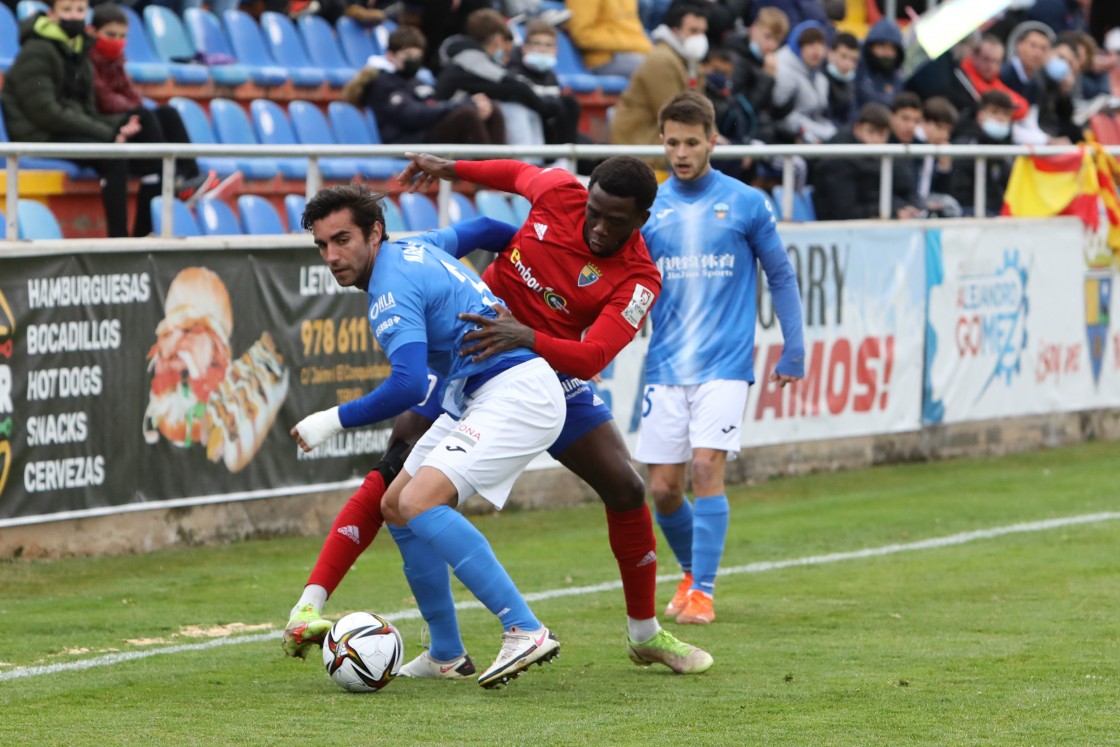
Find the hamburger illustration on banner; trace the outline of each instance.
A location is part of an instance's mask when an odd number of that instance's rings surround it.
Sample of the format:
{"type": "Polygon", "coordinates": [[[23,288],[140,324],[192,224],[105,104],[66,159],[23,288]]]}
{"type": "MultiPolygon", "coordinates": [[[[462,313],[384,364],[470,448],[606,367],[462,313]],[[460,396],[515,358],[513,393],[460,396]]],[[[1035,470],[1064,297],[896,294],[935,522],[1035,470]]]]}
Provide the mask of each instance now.
{"type": "Polygon", "coordinates": [[[231,472],[237,472],[249,464],[263,443],[288,393],[289,374],[271,336],[267,331],[240,357],[232,361],[230,341],[234,323],[229,294],[223,281],[206,267],[192,267],[182,270],[170,284],[165,304],[165,317],[156,328],[157,340],[147,355],[152,376],[149,403],[141,425],[147,443],[157,444],[161,436],[182,449],[201,444],[211,462],[222,461],[231,472]]]}

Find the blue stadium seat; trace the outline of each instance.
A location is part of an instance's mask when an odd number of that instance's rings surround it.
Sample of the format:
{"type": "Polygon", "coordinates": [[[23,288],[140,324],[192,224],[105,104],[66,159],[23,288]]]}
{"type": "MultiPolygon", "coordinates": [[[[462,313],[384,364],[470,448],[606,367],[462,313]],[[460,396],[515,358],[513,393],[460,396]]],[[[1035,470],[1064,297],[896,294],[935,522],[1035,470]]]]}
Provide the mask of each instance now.
{"type": "Polygon", "coordinates": [[[125,13],[130,31],[127,36],[125,50],[125,70],[135,82],[156,84],[165,83],[171,75],[171,66],[159,59],[153,49],[143,22],[138,14],[131,8],[121,5],[121,10],[125,13]]]}
{"type": "Polygon", "coordinates": [[[32,16],[49,12],[49,6],[46,2],[42,2],[38,0],[20,0],[16,6],[16,16],[20,22],[32,16]]]}
{"type": "Polygon", "coordinates": [[[479,213],[484,216],[514,225],[520,225],[505,195],[496,191],[483,189],[475,192],[475,204],[479,213]]]}
{"type": "MultiPolygon", "coordinates": [[[[214,129],[218,142],[225,144],[252,145],[260,145],[255,135],[248,118],[243,109],[235,102],[227,99],[215,98],[210,101],[210,110],[214,129]]],[[[275,158],[238,158],[237,165],[245,177],[253,179],[272,179],[279,170],[275,158]]]]}
{"type": "Polygon", "coordinates": [[[390,236],[408,231],[405,221],[400,209],[390,196],[387,195],[382,201],[382,206],[386,229],[390,236]]]}
{"type": "Polygon", "coordinates": [[[625,90],[630,81],[626,76],[611,75],[598,75],[588,72],[583,62],[582,57],[567,34],[562,30],[557,31],[557,51],[558,59],[556,73],[562,84],[569,87],[576,92],[589,92],[598,89],[610,94],[618,94],[625,90]]]}
{"type": "Polygon", "coordinates": [[[426,195],[420,194],[401,193],[400,198],[400,205],[408,230],[413,231],[425,231],[439,227],[438,213],[434,204],[426,195]]]}
{"type": "Polygon", "coordinates": [[[801,191],[795,191],[794,196],[792,216],[783,219],[782,212],[782,205],[784,190],[783,185],[775,185],[772,189],[772,202],[775,214],[779,220],[787,219],[793,222],[811,222],[816,221],[816,214],[812,199],[812,190],[808,187],[801,191]]]}
{"type": "Polygon", "coordinates": [[[63,239],[61,229],[55,216],[46,204],[34,200],[24,199],[19,199],[17,205],[18,233],[20,239],[29,240],[52,239],[63,239]]]}
{"type": "Polygon", "coordinates": [[[243,233],[251,235],[276,235],[285,233],[281,220],[272,204],[264,198],[256,195],[240,195],[237,201],[243,233]]]}
{"type": "Polygon", "coordinates": [[[268,52],[259,26],[251,16],[235,8],[224,11],[221,16],[232,47],[239,61],[250,68],[252,81],[265,88],[279,86],[288,81],[288,71],[283,67],[277,65],[268,52]]]}
{"type": "MultiPolygon", "coordinates": [[[[97,174],[93,169],[81,166],[71,161],[60,159],[33,157],[19,157],[19,169],[63,171],[70,179],[90,179],[97,178],[97,174]]],[[[2,110],[0,108],[0,142],[10,142],[2,110]]]]}
{"type": "Polygon", "coordinates": [[[474,205],[466,195],[458,192],[451,192],[451,200],[448,207],[448,217],[452,223],[456,223],[478,217],[478,213],[474,205]]]}
{"type": "MultiPolygon", "coordinates": [[[[331,128],[338,143],[345,145],[360,145],[381,144],[379,132],[370,129],[369,120],[355,107],[347,102],[335,101],[327,105],[331,128]]],[[[384,158],[358,158],[358,169],[362,176],[371,179],[385,179],[390,178],[401,171],[407,162],[402,159],[384,158]]]]}
{"type": "MultiPolygon", "coordinates": [[[[264,145],[294,145],[299,142],[286,112],[275,102],[258,98],[250,103],[250,112],[257,139],[264,145]]],[[[287,179],[307,179],[307,161],[303,158],[275,158],[274,160],[282,176],[287,179]]]]}
{"type": "Polygon", "coordinates": [[[284,201],[286,216],[290,233],[303,233],[302,225],[302,216],[306,206],[306,198],[302,195],[290,194],[285,196],[284,201]]]}
{"type": "Polygon", "coordinates": [[[527,219],[531,208],[531,202],[523,196],[518,194],[512,194],[509,199],[512,210],[516,220],[514,224],[521,224],[527,219]]]}
{"type": "Polygon", "coordinates": [[[297,25],[309,54],[310,63],[325,69],[328,83],[333,87],[340,88],[356,75],[357,70],[345,61],[335,32],[327,21],[316,15],[309,14],[298,18],[297,25]]]}
{"type": "Polygon", "coordinates": [[[171,76],[175,83],[187,85],[197,85],[206,84],[210,79],[210,70],[206,66],[190,62],[195,58],[196,51],[187,36],[179,17],[169,9],[161,6],[149,5],[144,10],[144,25],[157,55],[162,61],[170,66],[171,76]]]}
{"type": "Polygon", "coordinates": [[[360,69],[366,65],[369,57],[376,54],[374,43],[368,30],[349,17],[341,16],[336,23],[336,27],[341,47],[347,61],[353,68],[360,69]]]}
{"type": "MultiPolygon", "coordinates": [[[[175,236],[186,237],[197,237],[203,235],[195,217],[185,203],[173,197],[172,232],[175,236]]],[[[153,230],[158,236],[162,230],[162,196],[157,196],[150,202],[151,217],[153,230]]]]}
{"type": "MultiPolygon", "coordinates": [[[[234,60],[235,56],[217,17],[207,10],[194,7],[185,9],[183,16],[190,39],[197,50],[207,55],[220,55],[234,60]]],[[[216,84],[235,86],[248,82],[251,73],[247,66],[235,64],[211,65],[209,69],[216,84]]]]}
{"type": "MultiPolygon", "coordinates": [[[[297,140],[304,144],[330,145],[337,144],[333,132],[322,112],[318,107],[305,101],[294,101],[289,104],[289,111],[297,140]]],[[[349,180],[359,173],[360,162],[364,159],[332,157],[318,159],[321,172],[325,178],[349,180]]]]}
{"type": "Polygon", "coordinates": [[[267,11],[261,14],[261,32],[266,45],[276,63],[285,68],[292,83],[297,87],[316,88],[326,81],[326,70],[311,65],[299,34],[288,17],[271,11],[267,11]]]}
{"type": "Polygon", "coordinates": [[[207,199],[203,198],[196,205],[196,216],[202,234],[208,236],[241,235],[242,231],[237,219],[230,207],[224,202],[218,199],[207,199]]]}
{"type": "Polygon", "coordinates": [[[0,73],[6,72],[9,68],[19,50],[19,33],[18,22],[8,6],[0,3],[0,53],[0,73]]]}
{"type": "MultiPolygon", "coordinates": [[[[214,144],[218,142],[209,118],[198,103],[191,99],[180,97],[172,97],[168,104],[178,112],[183,122],[191,143],[198,144],[214,144]]],[[[200,168],[204,170],[214,170],[223,178],[230,175],[239,170],[236,159],[221,157],[199,157],[197,161],[200,168]]]]}

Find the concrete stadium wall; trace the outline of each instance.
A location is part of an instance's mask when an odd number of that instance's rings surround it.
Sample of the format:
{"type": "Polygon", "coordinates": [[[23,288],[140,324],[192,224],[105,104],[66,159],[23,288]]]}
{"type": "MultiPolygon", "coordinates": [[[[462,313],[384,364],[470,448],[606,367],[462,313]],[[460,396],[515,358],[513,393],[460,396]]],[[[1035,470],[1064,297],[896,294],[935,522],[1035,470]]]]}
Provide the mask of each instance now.
{"type": "MultiPolygon", "coordinates": [[[[324,536],[349,494],[337,491],[185,508],[150,510],[104,517],[56,522],[0,529],[0,558],[46,559],[63,557],[146,553],[174,547],[200,546],[279,536],[324,536]]],[[[986,457],[1070,445],[1092,440],[1120,441],[1120,408],[929,427],[909,433],[802,442],[743,450],[727,471],[730,484],[756,483],[776,477],[854,469],[901,462],[943,461],[945,469],[952,469],[951,459],[986,457]]],[[[506,510],[560,508],[598,500],[596,495],[581,481],[562,468],[526,472],[518,482],[506,510]]],[[[477,497],[464,504],[466,513],[483,513],[491,507],[477,497]]]]}

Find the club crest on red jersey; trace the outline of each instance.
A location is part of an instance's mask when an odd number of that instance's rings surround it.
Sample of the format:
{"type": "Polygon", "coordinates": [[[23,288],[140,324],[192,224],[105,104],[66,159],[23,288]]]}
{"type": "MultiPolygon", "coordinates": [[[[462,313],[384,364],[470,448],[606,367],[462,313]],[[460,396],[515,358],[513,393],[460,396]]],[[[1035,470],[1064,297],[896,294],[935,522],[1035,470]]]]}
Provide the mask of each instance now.
{"type": "Polygon", "coordinates": [[[586,287],[598,281],[602,276],[601,270],[591,263],[587,263],[582,269],[578,278],[577,283],[578,287],[586,287]]]}

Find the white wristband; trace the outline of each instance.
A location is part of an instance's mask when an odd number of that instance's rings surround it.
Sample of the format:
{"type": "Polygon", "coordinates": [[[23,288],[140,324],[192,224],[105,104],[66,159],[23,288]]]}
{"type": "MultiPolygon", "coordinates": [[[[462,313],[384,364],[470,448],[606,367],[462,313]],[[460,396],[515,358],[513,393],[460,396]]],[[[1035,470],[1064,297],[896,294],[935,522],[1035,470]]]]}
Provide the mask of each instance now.
{"type": "Polygon", "coordinates": [[[339,414],[339,407],[336,406],[327,410],[314,413],[306,417],[296,425],[297,432],[311,450],[343,430],[339,414]]]}

